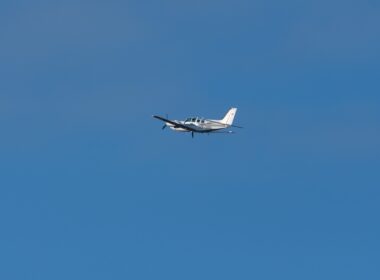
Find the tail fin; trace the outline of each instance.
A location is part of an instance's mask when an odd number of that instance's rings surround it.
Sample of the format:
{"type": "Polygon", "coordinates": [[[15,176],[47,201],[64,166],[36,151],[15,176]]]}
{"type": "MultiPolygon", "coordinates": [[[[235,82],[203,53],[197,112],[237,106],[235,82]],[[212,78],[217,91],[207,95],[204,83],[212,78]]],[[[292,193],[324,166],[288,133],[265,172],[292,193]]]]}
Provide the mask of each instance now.
{"type": "Polygon", "coordinates": [[[237,111],[237,108],[231,108],[227,113],[225,116],[221,121],[221,123],[228,125],[232,125],[237,111]]]}

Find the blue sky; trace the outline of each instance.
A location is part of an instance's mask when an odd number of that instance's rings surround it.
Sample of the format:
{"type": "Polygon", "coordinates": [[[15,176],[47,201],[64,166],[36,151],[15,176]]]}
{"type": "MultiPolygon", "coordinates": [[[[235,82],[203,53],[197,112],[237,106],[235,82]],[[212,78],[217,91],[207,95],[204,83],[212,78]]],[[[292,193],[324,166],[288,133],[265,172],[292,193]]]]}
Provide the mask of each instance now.
{"type": "Polygon", "coordinates": [[[1,131],[0,146],[0,279],[380,279],[380,225],[378,221],[380,193],[380,3],[375,1],[111,1],[3,1],[0,5],[0,108],[1,131]],[[246,128],[233,135],[190,136],[161,130],[161,124],[150,117],[153,113],[178,118],[197,115],[213,118],[220,118],[231,105],[239,108],[236,122],[246,128]]]}

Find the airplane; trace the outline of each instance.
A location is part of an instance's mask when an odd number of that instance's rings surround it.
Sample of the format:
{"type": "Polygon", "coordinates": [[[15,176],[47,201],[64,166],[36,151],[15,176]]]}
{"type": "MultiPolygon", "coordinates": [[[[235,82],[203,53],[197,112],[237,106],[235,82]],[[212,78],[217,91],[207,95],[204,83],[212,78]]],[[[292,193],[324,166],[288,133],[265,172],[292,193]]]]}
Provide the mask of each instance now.
{"type": "Polygon", "coordinates": [[[160,116],[154,115],[152,117],[165,122],[164,126],[161,128],[164,129],[167,127],[177,132],[191,132],[193,139],[195,133],[235,133],[232,131],[221,131],[230,127],[243,128],[232,124],[234,120],[237,110],[237,108],[231,108],[224,117],[224,118],[220,120],[204,119],[206,118],[194,117],[188,118],[184,121],[172,120],[167,119],[169,118],[164,118],[160,116]]]}

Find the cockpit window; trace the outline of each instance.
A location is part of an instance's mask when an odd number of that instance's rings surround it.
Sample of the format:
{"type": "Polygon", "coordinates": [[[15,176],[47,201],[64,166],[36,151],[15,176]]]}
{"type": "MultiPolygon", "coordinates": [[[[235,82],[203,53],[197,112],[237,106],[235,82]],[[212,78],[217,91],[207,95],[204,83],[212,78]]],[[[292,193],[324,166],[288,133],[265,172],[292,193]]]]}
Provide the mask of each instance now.
{"type": "Polygon", "coordinates": [[[194,118],[193,117],[191,121],[194,122],[197,120],[194,118]]]}

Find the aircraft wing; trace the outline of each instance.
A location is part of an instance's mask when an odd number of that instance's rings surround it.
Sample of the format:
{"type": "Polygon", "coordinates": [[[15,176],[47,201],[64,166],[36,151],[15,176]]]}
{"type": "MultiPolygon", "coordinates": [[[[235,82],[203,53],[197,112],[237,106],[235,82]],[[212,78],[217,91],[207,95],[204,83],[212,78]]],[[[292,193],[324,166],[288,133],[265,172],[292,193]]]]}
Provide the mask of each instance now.
{"type": "Polygon", "coordinates": [[[179,127],[192,132],[197,132],[197,130],[192,127],[186,125],[170,120],[164,118],[159,116],[153,115],[153,117],[167,123],[174,125],[175,127],[179,127]]]}

